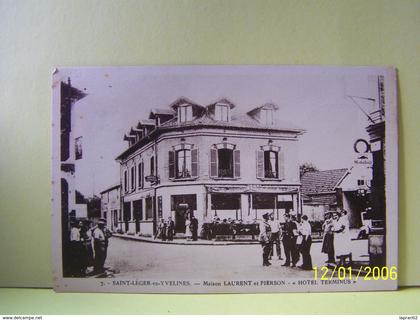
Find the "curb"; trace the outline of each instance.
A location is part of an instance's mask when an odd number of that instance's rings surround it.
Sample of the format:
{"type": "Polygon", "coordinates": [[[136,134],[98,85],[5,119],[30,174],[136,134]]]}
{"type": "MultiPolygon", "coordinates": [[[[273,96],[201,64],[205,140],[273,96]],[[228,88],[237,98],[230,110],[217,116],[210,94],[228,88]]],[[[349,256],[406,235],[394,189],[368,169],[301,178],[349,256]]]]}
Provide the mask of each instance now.
{"type": "Polygon", "coordinates": [[[143,237],[129,236],[117,234],[114,234],[113,237],[129,240],[142,242],[159,244],[168,245],[193,245],[198,246],[196,245],[207,246],[218,246],[241,245],[259,245],[259,242],[255,240],[254,241],[250,241],[232,242],[234,241],[228,242],[223,242],[209,241],[205,243],[199,242],[190,241],[182,242],[177,242],[163,241],[151,239],[146,239],[143,237]]]}

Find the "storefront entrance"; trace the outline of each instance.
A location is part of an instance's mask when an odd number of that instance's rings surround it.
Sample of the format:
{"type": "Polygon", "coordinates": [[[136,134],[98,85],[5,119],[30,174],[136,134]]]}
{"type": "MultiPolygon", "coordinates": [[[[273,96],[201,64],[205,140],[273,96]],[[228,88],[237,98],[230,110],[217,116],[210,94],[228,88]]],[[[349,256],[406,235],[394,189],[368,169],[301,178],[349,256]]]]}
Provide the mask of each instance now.
{"type": "Polygon", "coordinates": [[[197,207],[197,202],[195,194],[187,194],[185,195],[175,195],[171,196],[171,209],[174,213],[175,217],[175,233],[185,233],[185,223],[187,216],[190,220],[197,207]]]}

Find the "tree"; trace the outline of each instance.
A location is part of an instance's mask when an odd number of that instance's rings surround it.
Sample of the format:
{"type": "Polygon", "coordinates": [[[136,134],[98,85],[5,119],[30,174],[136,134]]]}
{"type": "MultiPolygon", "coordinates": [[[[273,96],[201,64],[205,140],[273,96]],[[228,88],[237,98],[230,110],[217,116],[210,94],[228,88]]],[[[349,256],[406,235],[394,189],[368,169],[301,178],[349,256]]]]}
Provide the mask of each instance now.
{"type": "Polygon", "coordinates": [[[299,166],[300,176],[301,178],[305,173],[310,172],[318,172],[319,170],[314,164],[307,162],[308,163],[304,163],[299,166]]]}

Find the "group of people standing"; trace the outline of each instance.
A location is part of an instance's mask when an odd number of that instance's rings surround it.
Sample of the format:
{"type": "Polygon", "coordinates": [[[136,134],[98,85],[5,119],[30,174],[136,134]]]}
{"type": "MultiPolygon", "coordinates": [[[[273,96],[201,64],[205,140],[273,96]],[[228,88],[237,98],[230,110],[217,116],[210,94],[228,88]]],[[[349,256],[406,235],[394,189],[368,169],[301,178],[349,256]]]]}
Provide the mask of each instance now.
{"type": "Polygon", "coordinates": [[[108,240],[111,236],[111,232],[105,227],[106,223],[106,219],[99,219],[96,226],[94,226],[92,221],[75,221],[71,223],[69,247],[70,257],[70,276],[75,277],[83,277],[102,273],[105,271],[104,264],[106,259],[109,240],[108,240]],[[88,268],[93,266],[93,271],[90,273],[87,272],[88,268]]]}
{"type": "MultiPolygon", "coordinates": [[[[154,238],[162,239],[160,240],[164,241],[173,241],[175,233],[175,226],[174,222],[171,217],[168,217],[168,221],[162,218],[160,221],[154,238]]],[[[185,220],[185,237],[187,240],[198,241],[198,230],[199,224],[197,218],[193,215],[188,214],[185,220]]]]}
{"type": "Polygon", "coordinates": [[[155,234],[155,238],[159,238],[163,241],[173,241],[174,236],[175,232],[175,226],[174,222],[170,216],[167,220],[161,219],[158,225],[158,226],[157,230],[155,234]]]}
{"type": "Polygon", "coordinates": [[[188,216],[185,222],[185,236],[187,240],[197,241],[198,239],[198,222],[197,218],[193,215],[192,214],[189,220],[188,216]]]}
{"type": "Polygon", "coordinates": [[[323,231],[323,235],[322,252],[328,255],[326,263],[335,265],[338,258],[338,265],[340,266],[345,264],[347,257],[351,264],[352,257],[350,246],[351,242],[349,231],[349,219],[346,211],[342,210],[341,212],[335,211],[326,212],[324,216],[325,219],[322,227],[323,231]]]}
{"type": "Polygon", "coordinates": [[[287,266],[296,267],[296,265],[300,259],[300,254],[302,257],[302,263],[299,267],[305,270],[312,270],[312,261],[310,253],[310,249],[312,244],[312,239],[311,235],[312,231],[311,226],[306,215],[303,215],[299,222],[295,215],[285,214],[285,222],[282,226],[279,221],[275,221],[273,214],[266,213],[262,216],[263,220],[260,226],[260,231],[259,240],[262,246],[263,252],[263,266],[270,266],[271,264],[269,260],[272,259],[275,248],[279,260],[283,260],[281,253],[281,241],[283,244],[286,262],[281,266],[287,266]]]}

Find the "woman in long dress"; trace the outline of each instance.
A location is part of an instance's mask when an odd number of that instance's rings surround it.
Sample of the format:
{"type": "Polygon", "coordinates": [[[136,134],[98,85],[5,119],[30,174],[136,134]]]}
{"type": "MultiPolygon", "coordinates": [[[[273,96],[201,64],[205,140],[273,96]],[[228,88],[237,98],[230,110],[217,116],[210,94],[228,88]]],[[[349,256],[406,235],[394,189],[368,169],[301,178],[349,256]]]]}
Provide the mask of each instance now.
{"type": "Polygon", "coordinates": [[[192,233],[190,228],[191,222],[188,217],[187,217],[185,221],[185,236],[187,240],[190,240],[192,237],[192,233]]]}
{"type": "Polygon", "coordinates": [[[334,221],[332,218],[331,212],[327,212],[326,214],[325,212],[325,220],[322,227],[323,231],[323,235],[322,252],[328,255],[328,260],[325,262],[330,263],[334,263],[335,265],[334,243],[334,234],[333,230],[334,226],[334,221]]]}
{"type": "Polygon", "coordinates": [[[335,253],[336,257],[340,260],[339,265],[343,265],[345,261],[346,257],[350,256],[350,247],[351,243],[350,241],[349,226],[349,222],[347,216],[343,214],[340,218],[338,213],[334,213],[333,217],[334,221],[334,225],[333,229],[334,235],[334,243],[335,253]]]}

